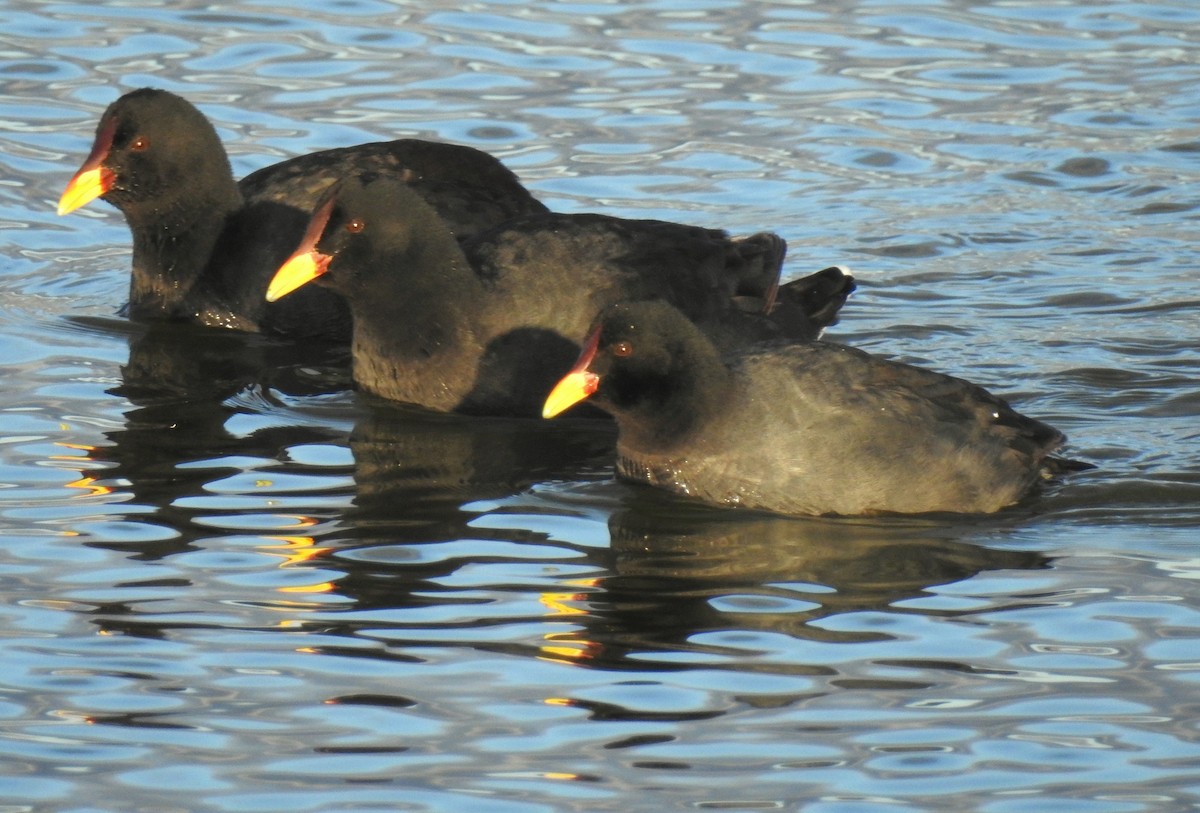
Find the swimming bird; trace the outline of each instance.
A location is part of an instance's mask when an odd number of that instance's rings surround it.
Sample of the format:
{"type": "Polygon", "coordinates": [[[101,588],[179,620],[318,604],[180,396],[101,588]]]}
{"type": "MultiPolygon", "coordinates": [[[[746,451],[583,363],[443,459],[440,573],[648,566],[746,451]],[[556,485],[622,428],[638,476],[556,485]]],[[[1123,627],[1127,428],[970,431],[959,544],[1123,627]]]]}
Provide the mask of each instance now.
{"type": "Polygon", "coordinates": [[[725,344],[771,336],[813,338],[830,321],[855,285],[843,268],[830,269],[780,287],[778,277],[786,245],[776,234],[764,233],[734,239],[721,231],[651,220],[631,220],[595,214],[538,214],[517,218],[459,243],[436,215],[410,188],[394,179],[361,177],[342,180],[320,205],[293,256],[279,269],[266,294],[275,301],[313,280],[345,297],[353,314],[353,377],[359,388],[385,398],[446,412],[537,417],[550,387],[578,354],[578,340],[598,311],[617,300],[658,298],[673,302],[725,344]],[[787,312],[777,320],[763,313],[777,307],[787,312]]]}
{"type": "Polygon", "coordinates": [[[552,417],[585,398],[615,416],[618,427],[616,475],[710,503],[792,515],[855,515],[940,512],[989,513],[1015,503],[1051,475],[1091,466],[1050,456],[1066,441],[1061,431],[1016,412],[1005,401],[964,380],[870,355],[860,350],[822,341],[806,343],[766,342],[722,352],[678,310],[663,302],[616,303],[599,315],[572,370],[561,379],[545,402],[543,416],[552,417]]]}
{"type": "Polygon", "coordinates": [[[62,194],[57,211],[65,215],[100,196],[124,214],[134,239],[128,316],[140,319],[178,319],[251,331],[349,341],[349,314],[343,302],[329,291],[314,288],[284,302],[268,306],[263,297],[269,279],[302,234],[318,198],[332,182],[347,175],[369,171],[399,179],[438,213],[457,237],[465,237],[517,215],[546,210],[496,158],[470,147],[410,139],[373,143],[306,154],[263,168],[235,183],[225,149],[212,123],[186,99],[164,90],[145,88],[124,94],[107,108],[100,120],[91,152],[62,194]]]}

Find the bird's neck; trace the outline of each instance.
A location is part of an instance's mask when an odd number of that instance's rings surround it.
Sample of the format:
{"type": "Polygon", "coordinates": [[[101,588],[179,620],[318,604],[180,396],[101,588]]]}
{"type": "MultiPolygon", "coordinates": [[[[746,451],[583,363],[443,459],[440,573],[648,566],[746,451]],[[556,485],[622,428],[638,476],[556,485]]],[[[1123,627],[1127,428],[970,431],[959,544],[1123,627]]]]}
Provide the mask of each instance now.
{"type": "Polygon", "coordinates": [[[133,237],[133,251],[130,296],[131,315],[159,317],[176,315],[205,269],[231,216],[241,208],[242,200],[231,178],[228,188],[222,188],[201,199],[181,197],[156,207],[151,218],[140,218],[137,213],[126,213],[133,237]]]}
{"type": "Polygon", "coordinates": [[[361,388],[390,400],[413,404],[439,411],[453,411],[471,389],[474,373],[467,350],[475,343],[472,336],[455,332],[461,322],[451,314],[426,313],[421,319],[410,322],[395,322],[404,329],[391,331],[383,329],[385,323],[367,324],[360,318],[355,318],[353,334],[353,361],[355,382],[361,388]]]}
{"type": "Polygon", "coordinates": [[[687,357],[661,386],[649,386],[643,389],[636,403],[627,408],[625,420],[620,421],[622,445],[652,453],[670,455],[696,435],[708,432],[737,396],[736,382],[731,371],[710,346],[704,353],[687,357]]]}
{"type": "Polygon", "coordinates": [[[417,404],[442,411],[451,411],[472,388],[480,346],[476,331],[486,303],[482,287],[455,246],[456,257],[448,261],[444,252],[438,265],[426,262],[423,258],[410,256],[385,265],[397,269],[420,269],[418,273],[406,274],[403,282],[386,291],[367,286],[371,301],[354,303],[354,375],[359,386],[391,400],[417,404]]]}

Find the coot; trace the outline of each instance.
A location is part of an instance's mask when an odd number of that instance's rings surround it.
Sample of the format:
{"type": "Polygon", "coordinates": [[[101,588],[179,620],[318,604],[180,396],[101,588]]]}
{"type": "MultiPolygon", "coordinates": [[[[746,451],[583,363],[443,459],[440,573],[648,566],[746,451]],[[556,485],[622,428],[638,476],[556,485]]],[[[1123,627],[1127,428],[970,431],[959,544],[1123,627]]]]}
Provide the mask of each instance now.
{"type": "Polygon", "coordinates": [[[412,189],[390,177],[357,178],[342,180],[319,207],[294,256],[278,271],[266,295],[273,301],[314,279],[346,298],[354,315],[353,372],[358,387],[383,397],[445,412],[536,417],[551,386],[579,353],[578,339],[601,308],[624,299],[664,299],[675,304],[725,344],[778,335],[811,339],[833,318],[853,287],[853,279],[838,267],[781,287],[777,280],[786,245],[780,237],[765,233],[735,239],[720,231],[649,220],[630,220],[600,215],[542,214],[520,217],[460,243],[412,189]],[[763,314],[780,302],[788,303],[786,318],[777,321],[763,314]],[[809,311],[825,321],[811,322],[809,311]]]}
{"type": "Polygon", "coordinates": [[[260,170],[235,183],[226,152],[211,122],[187,100],[164,90],[145,88],[127,93],[108,107],[100,121],[91,152],[62,195],[58,213],[65,214],[100,196],[123,212],[133,236],[133,263],[128,315],[141,319],[179,319],[246,330],[348,341],[350,321],[345,304],[328,291],[314,288],[284,302],[269,306],[262,297],[272,274],[297,243],[320,195],[336,179],[359,172],[381,173],[405,183],[443,218],[453,233],[463,238],[517,215],[546,210],[496,158],[469,147],[407,139],[322,151],[296,157],[260,170]]]}
{"type": "Polygon", "coordinates": [[[615,304],[599,316],[574,367],[546,399],[543,415],[551,418],[586,397],[615,417],[619,428],[617,473],[622,479],[645,483],[711,503],[795,515],[951,512],[990,513],[1016,502],[1049,475],[1088,466],[1050,456],[1066,439],[1058,430],[1014,411],[1005,401],[964,380],[872,356],[856,349],[825,342],[757,344],[722,354],[689,320],[665,302],[615,304]]]}

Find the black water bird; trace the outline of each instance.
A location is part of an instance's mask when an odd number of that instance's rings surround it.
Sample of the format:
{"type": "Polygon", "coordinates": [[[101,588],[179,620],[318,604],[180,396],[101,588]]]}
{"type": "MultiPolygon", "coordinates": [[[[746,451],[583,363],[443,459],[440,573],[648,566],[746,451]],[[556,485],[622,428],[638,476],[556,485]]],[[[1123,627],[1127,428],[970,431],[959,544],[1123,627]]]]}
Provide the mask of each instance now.
{"type": "Polygon", "coordinates": [[[767,232],[734,239],[722,231],[649,220],[630,220],[594,214],[536,214],[515,219],[459,243],[431,209],[404,184],[385,178],[348,178],[329,192],[292,257],[281,267],[266,296],[274,301],[311,281],[337,292],[348,301],[354,318],[353,373],[358,387],[385,398],[446,412],[536,417],[550,388],[578,354],[578,338],[602,308],[619,300],[660,299],[674,303],[724,345],[771,337],[813,339],[836,315],[855,283],[844,270],[835,267],[781,286],[778,279],[786,245],[778,236],[767,232]]]}
{"type": "Polygon", "coordinates": [[[723,353],[678,310],[663,302],[614,304],[597,318],[576,364],[549,395],[542,414],[551,418],[585,398],[612,414],[618,423],[617,476],[711,503],[793,515],[856,515],[940,512],[990,513],[1017,502],[1049,476],[1089,466],[1051,456],[1066,441],[1061,431],[1015,412],[1005,401],[969,382],[832,343],[763,343],[723,353]]]}
{"type": "Polygon", "coordinates": [[[128,316],[140,319],[178,319],[257,332],[348,341],[350,324],[346,305],[332,293],[315,287],[282,303],[268,304],[263,297],[269,279],[298,241],[318,199],[332,182],[349,175],[371,172],[401,181],[440,216],[455,235],[464,238],[517,215],[546,210],[496,158],[469,147],[411,139],[372,143],[305,154],[264,168],[235,183],[225,149],[210,121],[190,102],[165,90],[145,88],[127,93],[111,104],[100,119],[91,153],[65,189],[57,210],[64,215],[100,196],[124,213],[134,241],[128,316]]]}

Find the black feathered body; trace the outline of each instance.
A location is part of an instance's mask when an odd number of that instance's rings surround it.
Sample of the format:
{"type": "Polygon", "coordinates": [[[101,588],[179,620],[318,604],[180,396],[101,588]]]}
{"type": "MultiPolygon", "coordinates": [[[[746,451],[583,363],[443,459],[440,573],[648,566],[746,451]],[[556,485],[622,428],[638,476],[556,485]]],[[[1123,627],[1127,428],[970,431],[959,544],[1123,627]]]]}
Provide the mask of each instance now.
{"type": "Polygon", "coordinates": [[[590,395],[589,401],[615,416],[619,429],[617,475],[711,503],[793,515],[857,515],[936,512],[989,513],[1016,502],[1049,475],[1087,466],[1050,457],[1065,441],[1062,432],[1017,412],[1006,401],[967,381],[822,341],[803,343],[767,342],[722,352],[691,322],[667,303],[621,303],[606,310],[593,325],[585,354],[555,390],[553,414],[590,395]]]}
{"type": "MultiPolygon", "coordinates": [[[[580,340],[598,312],[617,301],[649,299],[671,302],[727,343],[777,335],[781,328],[763,315],[744,311],[744,299],[757,297],[760,311],[775,290],[786,245],[773,233],[734,239],[721,231],[651,220],[630,220],[595,214],[539,214],[517,218],[458,244],[411,190],[395,183],[378,181],[340,188],[337,213],[325,230],[338,245],[328,273],[319,280],[348,299],[354,315],[354,375],[359,387],[384,397],[443,411],[538,416],[545,395],[578,354],[580,340]],[[385,203],[408,211],[405,219],[367,217],[367,229],[351,238],[342,234],[338,223],[355,211],[378,212],[385,203]]],[[[801,319],[795,328],[811,339],[821,328],[801,319]]]]}
{"type": "Polygon", "coordinates": [[[203,114],[184,99],[161,90],[143,89],[122,96],[102,116],[98,134],[115,118],[115,136],[104,163],[116,176],[115,186],[103,197],[125,214],[134,242],[128,314],[138,319],[187,319],[202,324],[297,336],[316,336],[341,341],[349,340],[350,316],[342,300],[315,286],[270,305],[263,298],[269,279],[299,242],[316,202],[332,183],[351,174],[371,173],[405,182],[440,215],[453,233],[465,238],[516,215],[546,210],[497,159],[469,147],[407,139],[335,149],[295,157],[255,172],[237,184],[217,132],[203,114]],[[139,135],[149,142],[144,150],[130,146],[139,135]]]}

